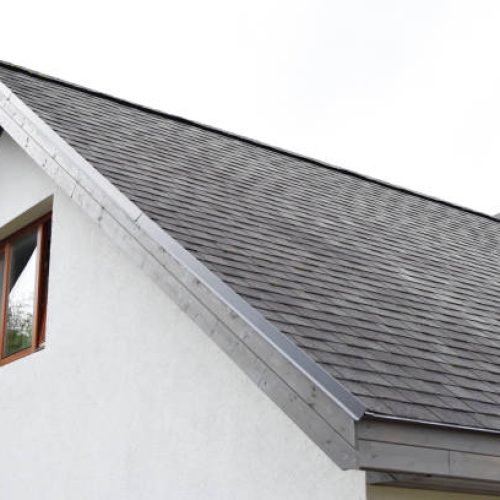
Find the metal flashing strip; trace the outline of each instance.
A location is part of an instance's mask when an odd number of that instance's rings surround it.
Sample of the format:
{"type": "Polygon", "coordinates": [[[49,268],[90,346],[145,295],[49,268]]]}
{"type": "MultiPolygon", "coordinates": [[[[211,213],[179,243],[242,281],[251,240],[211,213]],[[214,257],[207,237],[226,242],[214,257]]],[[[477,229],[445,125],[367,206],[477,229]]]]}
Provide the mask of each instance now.
{"type": "Polygon", "coordinates": [[[359,420],[365,411],[364,405],[343,386],[324,370],[271,323],[259,312],[244,300],[219,278],[146,215],[142,213],[137,222],[150,236],[169,252],[216,295],[223,302],[240,315],[243,320],[271,344],[283,355],[327,393],[331,395],[342,408],[355,420],[359,420]]]}
{"type": "Polygon", "coordinates": [[[450,424],[439,422],[435,422],[423,420],[381,414],[369,411],[365,411],[364,416],[364,420],[382,421],[398,423],[404,423],[422,425],[430,428],[434,428],[451,430],[468,431],[481,433],[483,434],[500,435],[500,431],[492,429],[466,426],[458,424],[450,424]]]}
{"type": "Polygon", "coordinates": [[[203,286],[232,311],[232,315],[241,319],[270,346],[313,383],[313,388],[321,390],[353,420],[359,420],[365,411],[364,405],[341,384],[319,366],[289,339],[171,237],[127,198],[26,106],[10,89],[0,82],[0,119],[0,123],[18,143],[28,150],[33,159],[73,198],[104,227],[113,235],[113,231],[127,242],[139,265],[143,267],[159,264],[165,256],[172,257],[198,284],[203,286]],[[144,250],[151,250],[154,241],[158,247],[153,263],[144,254],[144,250]],[[145,241],[144,235],[148,236],[152,241],[145,241]],[[12,122],[19,128],[13,127],[12,122]]]}

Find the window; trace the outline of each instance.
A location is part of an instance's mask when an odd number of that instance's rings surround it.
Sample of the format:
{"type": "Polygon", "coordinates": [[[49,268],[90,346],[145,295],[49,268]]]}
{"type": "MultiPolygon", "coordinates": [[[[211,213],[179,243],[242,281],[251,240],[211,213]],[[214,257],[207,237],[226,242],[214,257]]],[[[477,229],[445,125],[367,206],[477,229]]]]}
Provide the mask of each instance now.
{"type": "Polygon", "coordinates": [[[0,242],[0,365],[8,363],[33,352],[42,347],[45,340],[50,243],[51,225],[51,217],[48,215],[26,227],[0,242]]]}

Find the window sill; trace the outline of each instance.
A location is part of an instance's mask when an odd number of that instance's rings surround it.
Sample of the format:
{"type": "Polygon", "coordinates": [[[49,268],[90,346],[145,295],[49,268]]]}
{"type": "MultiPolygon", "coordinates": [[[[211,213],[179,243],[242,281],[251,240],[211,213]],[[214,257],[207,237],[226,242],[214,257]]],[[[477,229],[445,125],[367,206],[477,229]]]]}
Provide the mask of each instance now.
{"type": "Polygon", "coordinates": [[[36,353],[45,349],[45,348],[44,344],[34,349],[30,348],[24,349],[20,351],[5,358],[0,359],[0,367],[8,364],[12,362],[25,357],[32,354],[36,353]]]}

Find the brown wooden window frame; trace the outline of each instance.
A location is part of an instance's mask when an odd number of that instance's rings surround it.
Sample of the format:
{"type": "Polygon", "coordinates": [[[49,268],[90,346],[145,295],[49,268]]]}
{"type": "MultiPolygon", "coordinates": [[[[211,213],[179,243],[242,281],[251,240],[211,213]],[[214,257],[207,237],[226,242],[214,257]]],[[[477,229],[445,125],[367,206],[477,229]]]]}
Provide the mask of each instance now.
{"type": "Polygon", "coordinates": [[[50,237],[52,213],[49,213],[10,235],[0,242],[0,256],[4,255],[3,270],[3,288],[0,292],[0,365],[1,366],[26,356],[42,348],[44,344],[47,314],[48,269],[50,249],[50,237]],[[7,314],[9,298],[9,288],[12,246],[20,237],[36,228],[37,238],[37,253],[35,290],[31,346],[25,348],[7,356],[4,355],[7,329],[7,314]]]}

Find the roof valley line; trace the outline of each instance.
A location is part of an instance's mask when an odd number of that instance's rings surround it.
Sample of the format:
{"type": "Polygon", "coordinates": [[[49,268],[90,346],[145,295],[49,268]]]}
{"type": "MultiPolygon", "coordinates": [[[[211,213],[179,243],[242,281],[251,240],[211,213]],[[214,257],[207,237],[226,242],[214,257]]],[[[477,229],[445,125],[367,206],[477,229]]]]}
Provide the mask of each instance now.
{"type": "Polygon", "coordinates": [[[35,162],[122,250],[210,336],[265,393],[336,463],[344,469],[363,469],[370,471],[369,481],[374,484],[414,485],[480,492],[500,492],[500,437],[492,433],[436,425],[428,426],[420,423],[381,421],[367,415],[361,402],[289,340],[260,314],[168,235],[63,140],[4,85],[0,82],[0,125],[29,155],[35,162]]]}

